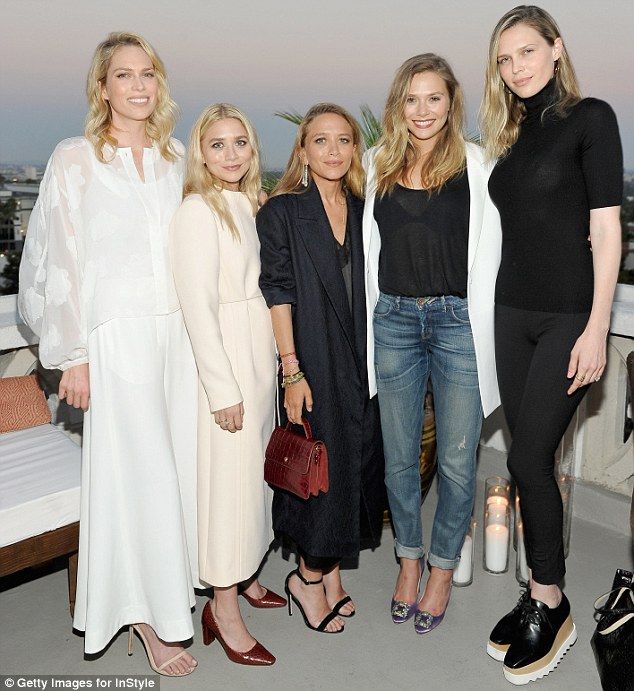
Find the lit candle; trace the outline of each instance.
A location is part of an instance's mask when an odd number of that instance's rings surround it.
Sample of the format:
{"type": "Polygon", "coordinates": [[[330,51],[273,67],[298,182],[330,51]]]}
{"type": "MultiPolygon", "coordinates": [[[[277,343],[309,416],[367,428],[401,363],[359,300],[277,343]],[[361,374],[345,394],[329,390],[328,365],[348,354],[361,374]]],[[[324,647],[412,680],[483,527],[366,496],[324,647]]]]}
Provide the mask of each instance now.
{"type": "Polygon", "coordinates": [[[497,524],[506,525],[507,517],[507,505],[502,505],[495,503],[488,504],[487,525],[493,524],[497,524]]]}
{"type": "Polygon", "coordinates": [[[454,569],[453,576],[453,584],[460,585],[468,584],[472,579],[472,563],[473,541],[471,535],[467,534],[465,537],[460,556],[460,560],[458,566],[454,569]]]}
{"type": "Polygon", "coordinates": [[[506,525],[496,524],[486,525],[485,534],[485,561],[487,569],[492,572],[502,572],[506,570],[508,558],[508,546],[509,530],[506,525]]]}
{"type": "Polygon", "coordinates": [[[496,495],[492,495],[488,497],[486,502],[489,507],[494,506],[498,506],[505,509],[509,504],[507,497],[496,495]]]}

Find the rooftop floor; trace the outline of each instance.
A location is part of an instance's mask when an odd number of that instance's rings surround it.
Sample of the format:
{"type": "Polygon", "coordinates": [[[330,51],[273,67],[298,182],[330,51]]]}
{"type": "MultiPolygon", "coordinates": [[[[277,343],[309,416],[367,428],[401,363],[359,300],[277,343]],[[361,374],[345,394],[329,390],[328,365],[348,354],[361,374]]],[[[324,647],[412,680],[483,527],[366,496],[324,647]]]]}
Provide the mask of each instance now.
{"type": "MultiPolygon", "coordinates": [[[[241,606],[251,633],[278,657],[272,668],[249,668],[230,663],[217,641],[207,648],[202,645],[199,621],[205,598],[199,596],[194,618],[196,635],[190,650],[199,660],[199,667],[190,677],[177,679],[161,678],[161,688],[185,691],[219,689],[369,689],[490,690],[512,688],[504,679],[500,665],[485,654],[487,634],[500,616],[514,605],[520,591],[512,568],[504,575],[489,575],[482,570],[482,533],[477,532],[474,583],[467,588],[454,588],[447,616],[437,631],[423,637],[415,635],[411,624],[393,626],[389,614],[389,603],[397,572],[390,531],[385,529],[381,548],[361,555],[359,569],[344,571],[344,585],[356,601],[358,612],[341,635],[329,636],[308,631],[297,611],[291,619],[285,609],[255,610],[242,600],[241,606]]],[[[104,654],[93,660],[83,660],[83,639],[72,632],[67,606],[66,571],[57,569],[46,573],[26,572],[0,582],[0,674],[105,674],[143,675],[151,673],[140,645],[135,645],[135,655],[127,657],[127,637],[121,632],[104,654]]],[[[582,691],[601,688],[589,642],[594,628],[592,603],[596,597],[608,590],[616,567],[632,568],[632,544],[629,534],[614,532],[577,518],[573,524],[566,591],[571,603],[580,638],[555,671],[537,683],[538,688],[582,691]]],[[[269,554],[260,581],[281,594],[285,575],[295,565],[284,560],[280,550],[269,554]]],[[[433,514],[435,497],[432,489],[423,511],[427,535],[433,514]]]]}

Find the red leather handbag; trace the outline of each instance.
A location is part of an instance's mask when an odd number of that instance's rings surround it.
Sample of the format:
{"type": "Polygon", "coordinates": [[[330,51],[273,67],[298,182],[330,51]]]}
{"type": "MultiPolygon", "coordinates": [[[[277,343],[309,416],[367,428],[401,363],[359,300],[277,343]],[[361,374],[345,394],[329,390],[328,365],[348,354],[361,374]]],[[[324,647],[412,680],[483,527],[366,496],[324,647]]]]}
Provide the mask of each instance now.
{"type": "Polygon", "coordinates": [[[308,499],[310,495],[317,496],[321,492],[327,492],[329,487],[328,470],[328,456],[325,444],[321,441],[313,439],[310,423],[302,417],[304,436],[292,431],[290,421],[285,428],[279,426],[274,429],[265,453],[264,480],[272,486],[290,492],[303,499],[308,499]]]}

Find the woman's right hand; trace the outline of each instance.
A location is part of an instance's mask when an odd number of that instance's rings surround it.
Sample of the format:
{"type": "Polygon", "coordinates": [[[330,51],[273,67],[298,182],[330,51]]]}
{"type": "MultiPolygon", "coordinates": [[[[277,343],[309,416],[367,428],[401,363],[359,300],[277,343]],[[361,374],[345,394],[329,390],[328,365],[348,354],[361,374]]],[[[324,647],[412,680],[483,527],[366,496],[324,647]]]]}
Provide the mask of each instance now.
{"type": "Polygon", "coordinates": [[[61,378],[59,388],[59,396],[60,400],[66,400],[67,404],[85,411],[89,408],[90,394],[89,365],[86,363],[71,367],[64,371],[61,378]]]}
{"type": "Polygon", "coordinates": [[[241,403],[225,408],[213,412],[215,423],[219,425],[222,429],[231,433],[241,430],[243,426],[244,406],[242,402],[241,403]]]}
{"type": "Polygon", "coordinates": [[[313,404],[312,392],[305,378],[285,388],[284,405],[289,421],[294,424],[301,424],[303,409],[305,405],[307,412],[312,412],[313,404]]]}

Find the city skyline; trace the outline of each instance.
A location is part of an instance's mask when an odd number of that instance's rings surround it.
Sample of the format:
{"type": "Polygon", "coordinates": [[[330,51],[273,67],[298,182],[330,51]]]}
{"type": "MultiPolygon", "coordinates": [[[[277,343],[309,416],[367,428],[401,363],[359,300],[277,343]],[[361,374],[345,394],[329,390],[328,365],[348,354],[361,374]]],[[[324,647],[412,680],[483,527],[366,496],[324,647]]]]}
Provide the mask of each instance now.
{"type": "MultiPolygon", "coordinates": [[[[466,94],[469,133],[476,132],[476,114],[481,96],[488,39],[495,22],[515,3],[488,0],[467,6],[457,1],[430,0],[423,6],[414,0],[400,0],[388,8],[376,0],[342,2],[324,0],[318,5],[279,0],[266,3],[244,2],[211,6],[202,0],[185,0],[177,5],[167,0],[141,0],[132,6],[123,0],[113,0],[107,4],[83,0],[3,0],[3,41],[0,50],[0,163],[44,163],[59,140],[82,134],[85,109],[84,79],[96,44],[111,30],[131,30],[142,34],[153,44],[167,65],[173,95],[182,112],[174,135],[186,142],[192,122],[207,104],[218,101],[231,101],[245,110],[260,134],[267,169],[279,169],[286,164],[295,130],[293,125],[273,116],[276,110],[304,110],[316,101],[335,100],[358,116],[359,106],[366,103],[379,115],[394,72],[404,59],[419,52],[437,52],[450,60],[466,94]]],[[[634,18],[634,4],[620,0],[610,4],[609,13],[586,0],[573,4],[558,0],[542,4],[558,21],[585,93],[608,101],[618,115],[627,169],[634,169],[634,94],[631,89],[629,45],[634,18]]]]}

